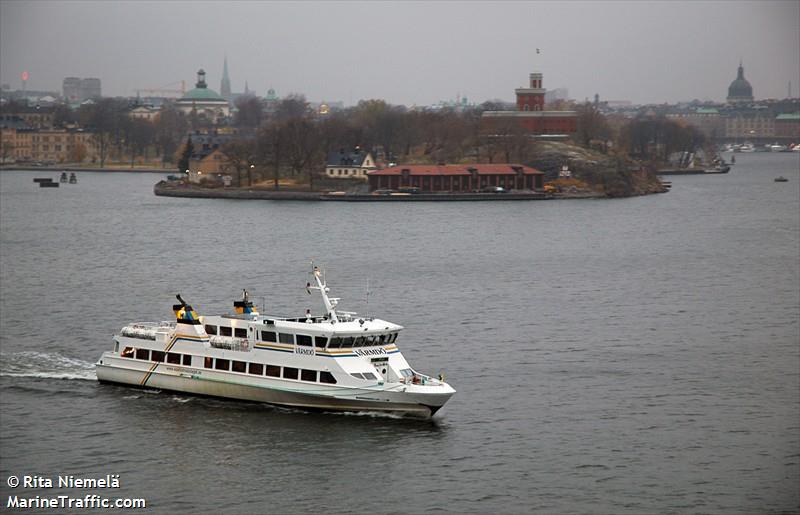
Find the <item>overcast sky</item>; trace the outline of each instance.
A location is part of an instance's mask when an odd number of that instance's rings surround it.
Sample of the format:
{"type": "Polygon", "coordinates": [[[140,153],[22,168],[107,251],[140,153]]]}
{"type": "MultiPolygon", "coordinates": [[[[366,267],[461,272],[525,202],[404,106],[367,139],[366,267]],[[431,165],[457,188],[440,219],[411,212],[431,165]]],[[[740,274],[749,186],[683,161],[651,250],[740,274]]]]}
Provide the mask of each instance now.
{"type": "Polygon", "coordinates": [[[28,89],[60,91],[64,76],[101,78],[103,95],[135,95],[136,88],[158,88],[185,80],[188,89],[194,86],[197,68],[205,68],[210,88],[219,91],[224,58],[227,54],[233,92],[243,91],[246,79],[251,90],[262,96],[270,86],[281,96],[294,91],[313,101],[343,101],[349,105],[361,99],[382,98],[393,104],[424,105],[462,95],[476,102],[498,98],[512,101],[514,88],[526,85],[530,71],[543,71],[545,88],[567,87],[571,97],[581,100],[598,93],[602,99],[654,103],[696,99],[723,101],[741,58],[756,98],[785,98],[790,80],[794,97],[800,90],[800,5],[799,1],[537,2],[230,2],[20,1],[0,0],[0,82],[19,90],[22,70],[29,71],[28,89]]]}

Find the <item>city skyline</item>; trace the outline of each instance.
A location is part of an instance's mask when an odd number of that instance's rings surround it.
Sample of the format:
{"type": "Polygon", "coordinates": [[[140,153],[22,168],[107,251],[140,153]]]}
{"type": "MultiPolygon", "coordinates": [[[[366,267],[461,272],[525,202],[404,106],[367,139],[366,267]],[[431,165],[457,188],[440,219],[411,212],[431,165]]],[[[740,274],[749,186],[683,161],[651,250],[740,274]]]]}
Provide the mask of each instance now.
{"type": "Polygon", "coordinates": [[[641,104],[698,100],[724,101],[728,86],[735,76],[741,58],[756,99],[787,97],[789,81],[795,97],[800,87],[800,2],[612,2],[555,4],[546,2],[414,3],[293,3],[5,2],[0,3],[0,83],[21,89],[20,73],[29,72],[28,90],[60,90],[64,77],[100,77],[105,96],[135,96],[136,89],[177,88],[182,80],[190,90],[199,67],[205,69],[210,87],[219,92],[224,59],[227,55],[232,92],[242,92],[246,83],[262,97],[271,86],[281,95],[298,92],[315,101],[342,101],[350,105],[362,99],[381,98],[393,104],[426,105],[461,96],[476,102],[513,99],[513,89],[525,84],[530,71],[543,71],[545,89],[568,88],[573,99],[629,100],[641,104]]]}

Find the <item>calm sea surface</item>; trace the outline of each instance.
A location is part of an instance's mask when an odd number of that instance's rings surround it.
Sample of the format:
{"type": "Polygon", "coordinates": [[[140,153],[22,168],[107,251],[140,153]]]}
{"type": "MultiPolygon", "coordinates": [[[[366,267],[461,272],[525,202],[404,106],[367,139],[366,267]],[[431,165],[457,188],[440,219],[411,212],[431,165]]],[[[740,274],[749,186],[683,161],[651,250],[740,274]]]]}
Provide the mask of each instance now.
{"type": "Polygon", "coordinates": [[[31,180],[54,172],[0,172],[0,499],[5,510],[8,495],[84,495],[86,491],[8,488],[8,475],[120,476],[121,489],[99,491],[106,497],[141,497],[158,513],[438,513],[798,513],[800,502],[800,158],[798,154],[739,154],[730,175],[672,177],[671,193],[619,200],[459,203],[319,203],[156,198],[151,191],[158,175],[78,173],[79,184],[40,190],[31,180]],[[342,308],[380,316],[406,326],[397,343],[415,369],[433,374],[443,371],[458,392],[431,423],[370,416],[309,414],[259,405],[100,385],[94,378],[93,362],[112,345],[112,335],[128,322],[171,319],[174,294],[180,292],[200,313],[227,312],[245,287],[269,313],[296,314],[322,306],[304,290],[311,258],[323,265],[342,308]],[[780,174],[790,182],[772,182],[780,174]]]}

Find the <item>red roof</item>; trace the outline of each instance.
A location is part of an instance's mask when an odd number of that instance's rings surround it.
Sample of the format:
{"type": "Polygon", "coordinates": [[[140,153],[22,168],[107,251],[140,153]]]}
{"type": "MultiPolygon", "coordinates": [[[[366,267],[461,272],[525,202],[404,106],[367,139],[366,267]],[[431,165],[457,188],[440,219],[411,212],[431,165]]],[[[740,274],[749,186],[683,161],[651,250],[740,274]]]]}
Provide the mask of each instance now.
{"type": "Polygon", "coordinates": [[[414,176],[467,176],[471,175],[473,169],[476,170],[478,175],[516,175],[520,169],[523,175],[543,175],[543,172],[533,168],[517,164],[504,163],[502,164],[457,164],[435,165],[400,165],[378,170],[368,172],[368,176],[378,175],[393,176],[398,175],[402,175],[404,170],[408,170],[409,175],[414,176]]]}

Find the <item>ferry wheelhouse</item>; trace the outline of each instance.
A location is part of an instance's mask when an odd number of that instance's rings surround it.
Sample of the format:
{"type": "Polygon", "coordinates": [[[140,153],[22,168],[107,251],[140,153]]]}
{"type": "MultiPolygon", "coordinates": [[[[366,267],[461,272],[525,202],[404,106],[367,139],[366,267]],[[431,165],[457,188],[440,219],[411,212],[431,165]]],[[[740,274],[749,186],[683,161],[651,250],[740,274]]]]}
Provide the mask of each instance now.
{"type": "Polygon", "coordinates": [[[337,310],[338,298],[329,297],[329,288],[319,268],[314,267],[312,273],[315,284],[307,283],[306,290],[320,292],[325,308],[324,314],[314,315],[309,311],[297,319],[258,314],[245,290],[242,300],[234,302],[235,314],[200,316],[178,295],[179,304],[173,306],[177,320],[158,323],[136,323],[125,326],[114,338],[114,349],[103,353],[96,365],[97,379],[103,382],[267,403],[285,407],[324,411],[379,412],[426,418],[436,413],[456,391],[440,375],[436,378],[417,372],[406,361],[396,344],[402,326],[387,321],[337,310]]]}

